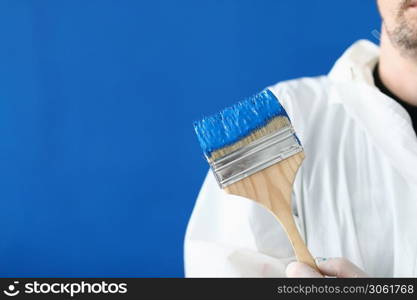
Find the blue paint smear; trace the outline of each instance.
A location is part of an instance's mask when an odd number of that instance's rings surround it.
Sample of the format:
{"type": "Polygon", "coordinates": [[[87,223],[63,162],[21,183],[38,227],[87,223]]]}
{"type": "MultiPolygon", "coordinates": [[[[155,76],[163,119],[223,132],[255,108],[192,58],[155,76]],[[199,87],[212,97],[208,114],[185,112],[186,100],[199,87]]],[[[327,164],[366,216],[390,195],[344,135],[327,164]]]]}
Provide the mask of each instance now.
{"type": "Polygon", "coordinates": [[[252,132],[264,126],[273,118],[279,116],[288,116],[276,97],[270,90],[267,89],[230,107],[226,108],[218,114],[206,117],[201,120],[194,123],[194,128],[198,138],[201,148],[208,157],[214,151],[232,144],[247,136],[252,132]]]}

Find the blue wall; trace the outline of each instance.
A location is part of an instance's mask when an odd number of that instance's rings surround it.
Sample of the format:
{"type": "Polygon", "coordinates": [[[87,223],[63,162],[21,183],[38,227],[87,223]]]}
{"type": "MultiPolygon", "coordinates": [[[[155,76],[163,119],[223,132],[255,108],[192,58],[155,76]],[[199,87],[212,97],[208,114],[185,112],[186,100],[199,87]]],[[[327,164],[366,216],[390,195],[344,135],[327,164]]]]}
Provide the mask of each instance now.
{"type": "Polygon", "coordinates": [[[226,0],[128,1],[124,0],[42,1],[0,0],[0,276],[183,276],[182,247],[185,228],[201,183],[207,169],[192,129],[192,121],[208,113],[212,113],[275,82],[296,77],[327,73],[336,58],[356,39],[367,38],[375,41],[371,33],[380,26],[374,0],[335,1],[331,0],[226,0]]]}

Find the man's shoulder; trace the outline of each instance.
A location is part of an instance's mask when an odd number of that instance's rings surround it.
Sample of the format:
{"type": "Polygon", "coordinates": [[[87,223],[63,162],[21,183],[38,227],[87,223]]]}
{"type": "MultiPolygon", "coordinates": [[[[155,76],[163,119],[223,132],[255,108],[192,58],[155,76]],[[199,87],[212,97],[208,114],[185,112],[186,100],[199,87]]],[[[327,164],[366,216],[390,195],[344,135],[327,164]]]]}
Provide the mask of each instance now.
{"type": "Polygon", "coordinates": [[[336,132],[350,120],[350,118],[343,105],[334,105],[340,103],[338,99],[338,93],[334,93],[337,88],[328,76],[319,76],[317,77],[305,77],[281,82],[269,87],[286,111],[299,137],[303,144],[308,144],[312,136],[317,137],[317,131],[321,132],[321,134],[328,135],[332,132],[336,132]]]}
{"type": "Polygon", "coordinates": [[[320,112],[326,109],[332,99],[331,93],[332,85],[331,80],[326,76],[318,76],[316,77],[304,77],[280,82],[268,88],[274,93],[274,94],[285,109],[290,117],[296,122],[299,118],[304,120],[299,122],[311,121],[312,123],[314,117],[320,115],[320,112]]]}
{"type": "Polygon", "coordinates": [[[330,87],[331,86],[331,82],[328,76],[322,75],[324,76],[308,77],[303,77],[295,79],[287,80],[279,82],[269,87],[270,90],[275,93],[278,98],[292,98],[287,100],[301,101],[306,99],[307,94],[310,101],[314,99],[319,100],[326,100],[322,98],[327,95],[330,87]]]}

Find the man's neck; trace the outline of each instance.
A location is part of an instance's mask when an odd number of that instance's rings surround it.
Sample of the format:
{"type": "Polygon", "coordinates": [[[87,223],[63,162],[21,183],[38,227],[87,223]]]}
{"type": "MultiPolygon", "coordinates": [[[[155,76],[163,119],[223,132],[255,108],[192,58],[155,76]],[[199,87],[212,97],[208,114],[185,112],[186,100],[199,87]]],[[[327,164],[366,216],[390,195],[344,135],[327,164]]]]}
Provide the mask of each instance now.
{"type": "Polygon", "coordinates": [[[384,28],[381,37],[381,45],[379,67],[379,75],[383,83],[390,91],[409,104],[417,106],[417,55],[410,55],[403,53],[398,49],[393,46],[384,28]]]}

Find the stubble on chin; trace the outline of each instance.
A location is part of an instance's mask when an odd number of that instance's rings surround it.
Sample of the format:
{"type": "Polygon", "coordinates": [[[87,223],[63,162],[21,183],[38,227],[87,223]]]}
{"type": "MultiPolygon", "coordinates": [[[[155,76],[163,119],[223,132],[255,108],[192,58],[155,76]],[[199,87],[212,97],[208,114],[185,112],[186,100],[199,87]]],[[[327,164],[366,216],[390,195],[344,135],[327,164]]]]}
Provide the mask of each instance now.
{"type": "Polygon", "coordinates": [[[404,55],[417,57],[417,17],[413,19],[408,19],[406,13],[410,3],[410,0],[405,0],[400,3],[397,14],[396,19],[397,20],[395,28],[385,28],[391,41],[404,55]]]}

